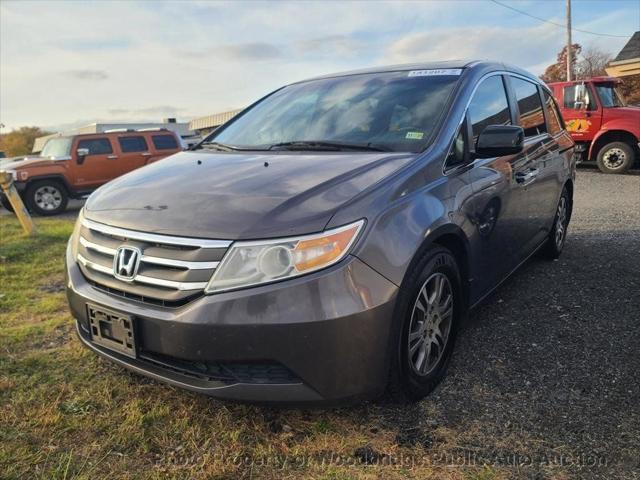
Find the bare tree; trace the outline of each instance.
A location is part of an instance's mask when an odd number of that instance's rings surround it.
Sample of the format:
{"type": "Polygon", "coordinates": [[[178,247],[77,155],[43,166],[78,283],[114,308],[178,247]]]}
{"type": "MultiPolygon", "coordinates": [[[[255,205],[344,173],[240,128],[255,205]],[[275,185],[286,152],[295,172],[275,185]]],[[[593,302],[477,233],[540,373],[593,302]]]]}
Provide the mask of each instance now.
{"type": "Polygon", "coordinates": [[[608,63],[612,60],[612,55],[608,52],[602,50],[596,46],[591,45],[580,52],[580,56],[575,69],[576,79],[581,80],[591,78],[595,76],[600,76],[607,75],[605,68],[608,63]]]}

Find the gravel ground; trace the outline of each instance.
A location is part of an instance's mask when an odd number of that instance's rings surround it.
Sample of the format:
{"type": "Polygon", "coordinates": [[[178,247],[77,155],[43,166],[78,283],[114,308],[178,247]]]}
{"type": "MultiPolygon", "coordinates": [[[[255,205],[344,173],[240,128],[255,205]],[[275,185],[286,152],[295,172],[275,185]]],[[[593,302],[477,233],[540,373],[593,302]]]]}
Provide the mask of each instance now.
{"type": "MultiPolygon", "coordinates": [[[[419,446],[429,452],[428,462],[454,466],[488,464],[512,478],[640,479],[640,205],[640,175],[606,175],[582,168],[578,173],[573,216],[563,256],[555,263],[534,257],[471,314],[459,337],[448,376],[434,393],[418,405],[403,408],[371,403],[338,410],[336,414],[371,424],[374,433],[378,421],[383,429],[397,432],[396,442],[406,447],[419,446]]],[[[77,203],[64,214],[70,217],[77,215],[77,203]]],[[[366,450],[366,456],[375,458],[378,452],[366,450]]]]}
{"type": "Polygon", "coordinates": [[[458,462],[485,462],[503,465],[521,464],[510,470],[515,478],[640,478],[640,223],[640,175],[605,175],[596,171],[580,170],[577,178],[574,211],[564,252],[559,260],[554,262],[533,258],[471,314],[459,337],[449,374],[437,391],[409,412],[386,411],[389,424],[400,424],[400,441],[446,446],[444,452],[458,462]]]}

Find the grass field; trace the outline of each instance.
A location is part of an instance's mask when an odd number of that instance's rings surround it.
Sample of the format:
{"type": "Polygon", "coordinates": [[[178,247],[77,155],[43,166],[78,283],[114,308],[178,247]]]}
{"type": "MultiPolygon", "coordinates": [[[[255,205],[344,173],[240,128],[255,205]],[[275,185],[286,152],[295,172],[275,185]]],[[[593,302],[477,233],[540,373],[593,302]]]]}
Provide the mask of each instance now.
{"type": "Polygon", "coordinates": [[[465,428],[457,431],[435,426],[428,440],[411,439],[405,416],[425,411],[387,406],[378,403],[328,410],[279,409],[224,403],[151,381],[106,362],[83,348],[73,334],[72,319],[66,308],[63,277],[63,252],[74,223],[69,219],[37,219],[40,234],[34,238],[24,237],[14,217],[0,217],[0,478],[304,478],[333,479],[386,478],[491,479],[508,477],[508,471],[481,466],[447,466],[463,463],[459,458],[450,462],[440,455],[453,452],[464,443],[465,428]]]}

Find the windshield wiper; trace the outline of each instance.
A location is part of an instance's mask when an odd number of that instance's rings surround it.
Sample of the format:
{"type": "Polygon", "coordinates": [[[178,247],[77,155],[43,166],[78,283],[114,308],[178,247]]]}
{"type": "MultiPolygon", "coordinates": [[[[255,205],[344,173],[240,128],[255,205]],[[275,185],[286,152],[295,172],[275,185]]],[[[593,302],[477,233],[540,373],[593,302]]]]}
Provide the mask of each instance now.
{"type": "Polygon", "coordinates": [[[392,151],[388,148],[380,145],[375,145],[370,143],[366,144],[358,144],[338,142],[328,141],[290,141],[273,144],[267,148],[270,150],[281,148],[287,150],[303,150],[334,151],[349,150],[370,151],[385,152],[392,151]]]}
{"type": "Polygon", "coordinates": [[[231,146],[222,143],[210,141],[211,142],[203,142],[199,144],[198,144],[196,148],[211,148],[216,150],[223,151],[227,152],[240,150],[241,149],[231,146]]]}

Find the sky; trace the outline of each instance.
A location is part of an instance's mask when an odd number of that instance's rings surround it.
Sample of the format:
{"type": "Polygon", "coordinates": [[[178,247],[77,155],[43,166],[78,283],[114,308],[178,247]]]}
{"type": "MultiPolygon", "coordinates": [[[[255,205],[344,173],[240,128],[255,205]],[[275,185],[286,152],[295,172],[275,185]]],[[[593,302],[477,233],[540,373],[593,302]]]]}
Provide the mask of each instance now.
{"type": "MultiPolygon", "coordinates": [[[[0,123],[4,124],[3,133],[28,124],[55,131],[96,122],[147,122],[173,116],[184,122],[196,117],[244,107],[280,86],[313,76],[371,66],[434,60],[481,58],[510,62],[540,75],[566,42],[564,29],[520,14],[488,0],[456,1],[301,1],[293,2],[257,1],[112,1],[0,0],[0,123]]],[[[596,32],[629,36],[640,28],[640,3],[636,0],[573,0],[573,28],[596,32]]],[[[500,0],[507,5],[557,23],[564,24],[565,0],[520,1],[500,0]]],[[[617,54],[629,38],[606,37],[574,32],[573,41],[617,54]]]]}

